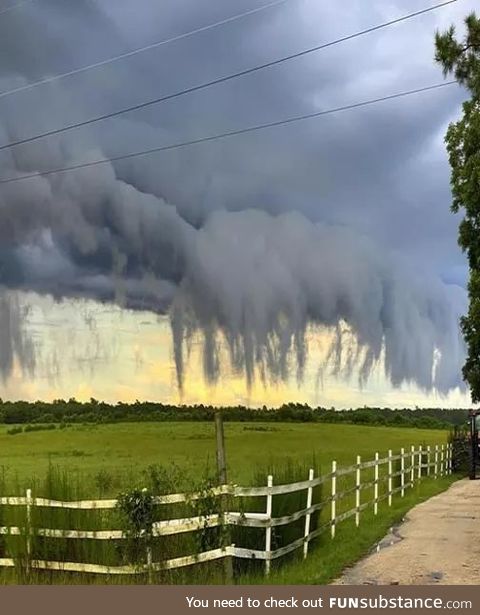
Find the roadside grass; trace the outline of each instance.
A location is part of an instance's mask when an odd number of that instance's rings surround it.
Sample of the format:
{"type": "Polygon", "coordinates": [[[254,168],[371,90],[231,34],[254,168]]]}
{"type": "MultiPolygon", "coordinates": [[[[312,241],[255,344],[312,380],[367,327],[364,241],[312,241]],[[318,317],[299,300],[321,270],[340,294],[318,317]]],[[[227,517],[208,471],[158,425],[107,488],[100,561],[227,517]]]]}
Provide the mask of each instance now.
{"type": "Polygon", "coordinates": [[[305,561],[299,552],[288,564],[273,566],[269,578],[258,573],[243,575],[238,582],[242,584],[270,584],[274,585],[297,584],[326,585],[338,578],[344,570],[366,556],[387,533],[391,527],[401,522],[408,511],[416,505],[444,491],[460,477],[452,475],[447,477],[425,479],[406,491],[405,497],[394,496],[391,508],[383,501],[379,506],[378,514],[374,516],[372,507],[362,512],[360,525],[357,529],[353,517],[337,525],[335,539],[331,539],[328,529],[322,537],[310,545],[309,555],[305,561]]]}

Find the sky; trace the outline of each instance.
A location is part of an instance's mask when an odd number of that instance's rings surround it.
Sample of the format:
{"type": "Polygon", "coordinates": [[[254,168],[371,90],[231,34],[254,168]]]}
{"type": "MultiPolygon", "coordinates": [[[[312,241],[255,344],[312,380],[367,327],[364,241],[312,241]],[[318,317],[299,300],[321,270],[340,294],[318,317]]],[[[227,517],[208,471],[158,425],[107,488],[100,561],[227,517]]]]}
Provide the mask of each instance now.
{"type": "MultiPolygon", "coordinates": [[[[140,399],[227,404],[278,405],[291,400],[326,406],[468,406],[470,397],[460,377],[464,351],[457,321],[466,308],[467,265],[456,241],[459,218],[450,212],[449,168],[443,140],[447,125],[458,117],[466,93],[457,85],[257,132],[84,169],[0,185],[0,397],[12,399],[97,398],[111,401],[140,399]]],[[[262,5],[262,1],[178,0],[33,0],[0,14],[0,146],[171,93],[344,36],[429,6],[420,1],[290,0],[225,24],[95,69],[8,95],[10,90],[196,29],[262,5]]],[[[440,83],[444,76],[433,60],[435,31],[456,24],[461,34],[463,17],[475,8],[474,0],[461,0],[441,9],[291,61],[148,108],[0,152],[0,179],[17,177],[265,123],[440,83]]]]}

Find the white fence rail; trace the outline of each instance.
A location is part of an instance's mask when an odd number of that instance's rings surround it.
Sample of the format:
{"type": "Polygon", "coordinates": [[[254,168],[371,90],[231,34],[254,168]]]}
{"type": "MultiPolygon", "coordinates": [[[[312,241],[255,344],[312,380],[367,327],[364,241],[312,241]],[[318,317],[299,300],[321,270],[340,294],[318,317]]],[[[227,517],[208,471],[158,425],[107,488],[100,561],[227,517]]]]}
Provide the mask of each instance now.
{"type": "MultiPolygon", "coordinates": [[[[32,496],[31,490],[27,490],[25,497],[0,497],[0,506],[25,507],[26,527],[12,526],[0,527],[0,536],[26,536],[26,569],[51,570],[70,572],[118,575],[143,574],[180,568],[227,557],[261,560],[265,562],[265,573],[269,574],[272,561],[301,548],[304,558],[308,556],[310,542],[330,528],[331,538],[335,538],[337,524],[354,516],[356,526],[360,526],[362,513],[371,506],[374,516],[378,514],[379,503],[385,500],[391,507],[394,494],[404,498],[406,490],[425,477],[438,478],[452,473],[452,446],[448,444],[425,449],[412,447],[407,451],[403,448],[395,456],[390,449],[386,458],[380,458],[377,452],[373,460],[362,462],[358,455],[354,465],[347,467],[337,467],[336,461],[332,462],[331,473],[317,477],[311,468],[307,480],[284,485],[274,485],[272,476],[268,476],[266,487],[243,487],[235,485],[223,485],[208,491],[207,495],[201,492],[192,494],[180,493],[154,497],[155,506],[186,503],[213,496],[230,496],[232,501],[242,498],[262,497],[266,499],[265,513],[227,511],[207,515],[156,521],[152,527],[152,537],[158,537],[199,531],[224,525],[265,528],[265,550],[241,548],[233,544],[195,554],[154,562],[148,556],[146,564],[114,566],[88,563],[40,560],[31,558],[30,537],[34,535],[50,539],[71,539],[107,541],[125,540],[126,536],[123,530],[93,530],[59,529],[33,527],[32,512],[35,507],[72,510],[113,510],[117,505],[117,499],[59,501],[32,496]],[[273,497],[306,491],[305,508],[284,516],[272,517],[273,497]],[[304,531],[302,537],[280,548],[272,549],[272,529],[293,523],[304,518],[304,531]],[[323,484],[330,485],[330,496],[317,503],[313,503],[313,490],[323,484]],[[311,529],[312,516],[330,507],[328,516],[311,529]],[[338,489],[339,479],[352,475],[352,486],[342,491],[338,489]],[[342,501],[349,502],[349,495],[354,506],[339,514],[337,504],[342,501]],[[363,501],[362,494],[371,489],[374,498],[363,501]],[[373,480],[361,481],[369,472],[373,474],[373,480]],[[386,473],[380,477],[381,466],[386,466],[386,473]],[[395,473],[394,462],[400,469],[395,473]],[[386,486],[382,493],[379,486],[386,486]],[[394,488],[394,478],[398,484],[394,488]]],[[[19,563],[13,557],[0,557],[0,567],[14,567],[19,563]]]]}

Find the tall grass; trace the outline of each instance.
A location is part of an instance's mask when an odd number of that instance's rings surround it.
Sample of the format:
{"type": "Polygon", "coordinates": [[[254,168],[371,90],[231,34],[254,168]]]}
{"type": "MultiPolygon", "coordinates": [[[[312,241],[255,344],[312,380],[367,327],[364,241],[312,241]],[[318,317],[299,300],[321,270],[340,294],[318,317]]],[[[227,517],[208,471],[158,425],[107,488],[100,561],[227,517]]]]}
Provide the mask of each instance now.
{"type": "MultiPolygon", "coordinates": [[[[149,544],[139,536],[133,543],[128,537],[124,540],[103,540],[42,537],[28,530],[36,528],[91,530],[125,530],[127,521],[124,511],[116,509],[79,510],[33,506],[28,520],[25,506],[0,506],[0,525],[22,528],[21,535],[0,535],[0,558],[14,558],[15,569],[0,569],[0,583],[69,584],[135,584],[140,583],[207,584],[224,582],[224,561],[213,561],[168,571],[120,576],[34,570],[29,565],[30,560],[89,563],[117,566],[126,564],[142,566],[147,563],[147,546],[151,549],[152,561],[157,562],[218,548],[225,544],[225,527],[205,528],[198,531],[153,538],[149,544]]],[[[177,504],[155,505],[152,521],[197,516],[203,517],[220,512],[222,504],[240,512],[266,512],[266,497],[232,498],[226,503],[208,493],[216,482],[214,474],[207,464],[203,469],[201,479],[191,476],[177,465],[150,465],[135,482],[130,483],[129,490],[145,488],[153,494],[206,492],[207,498],[177,504]]],[[[51,464],[44,477],[26,481],[0,470],[0,495],[24,496],[27,488],[32,489],[32,496],[64,501],[101,498],[117,489],[117,494],[125,490],[125,479],[99,469],[94,481],[78,472],[71,472],[51,464]]],[[[268,475],[273,475],[275,485],[305,481],[312,467],[316,476],[321,476],[321,467],[313,456],[308,460],[284,459],[281,463],[272,462],[256,468],[249,485],[266,486],[268,475]]],[[[228,541],[239,547],[263,551],[265,547],[265,529],[240,526],[228,527],[228,541]]],[[[272,517],[286,516],[307,507],[307,489],[295,493],[272,496],[272,517]]],[[[328,523],[330,507],[329,498],[330,481],[313,489],[312,504],[320,504],[319,509],[310,517],[310,532],[328,523]]],[[[304,536],[305,521],[304,517],[292,523],[272,528],[272,550],[283,547],[304,536]]],[[[260,577],[264,572],[264,561],[234,559],[235,579],[260,577]]],[[[338,502],[337,514],[354,506],[354,474],[338,478],[338,492],[347,491],[347,496],[338,502]]],[[[302,548],[293,553],[272,562],[272,575],[280,574],[281,568],[294,566],[302,557],[302,548]]],[[[309,546],[311,552],[315,552],[329,542],[329,528],[309,546]]],[[[384,465],[379,478],[379,495],[386,495],[387,470],[384,465]]],[[[362,482],[373,479],[373,468],[363,471],[362,482]]],[[[369,488],[362,491],[362,501],[373,498],[369,488]]],[[[410,502],[413,490],[406,493],[410,502]]],[[[394,472],[399,468],[395,463],[394,472]]]]}
{"type": "MultiPolygon", "coordinates": [[[[296,459],[287,458],[280,462],[270,462],[255,470],[251,482],[252,486],[266,486],[268,476],[272,475],[275,485],[287,484],[307,480],[311,468],[317,477],[321,475],[321,468],[314,456],[309,460],[300,461],[296,459]]],[[[272,517],[280,517],[290,515],[305,508],[307,503],[307,489],[292,493],[272,496],[272,517]]],[[[271,550],[279,549],[304,536],[305,517],[292,523],[272,528],[271,543],[271,550]]],[[[254,550],[265,550],[265,528],[235,526],[233,530],[233,541],[236,546],[254,550]]],[[[251,497],[242,499],[242,512],[266,512],[267,497],[251,497]]],[[[264,569],[264,562],[244,560],[235,560],[236,572],[240,574],[248,570],[256,570],[260,571],[264,569]]],[[[312,496],[312,504],[319,504],[322,500],[322,484],[313,489],[312,496]]],[[[311,531],[316,530],[322,511],[320,510],[311,515],[310,526],[311,531]]],[[[275,568],[296,555],[291,555],[273,561],[271,565],[275,568]]]]}
{"type": "MultiPolygon", "coordinates": [[[[87,582],[118,582],[120,577],[52,571],[40,571],[29,568],[29,561],[38,559],[59,562],[93,563],[108,566],[131,564],[142,566],[147,563],[147,547],[143,540],[101,540],[43,537],[36,534],[27,527],[72,530],[100,530],[125,529],[126,520],[121,511],[114,509],[81,510],[32,506],[30,522],[24,506],[1,506],[0,511],[0,525],[21,527],[21,535],[3,535],[0,542],[0,556],[14,559],[16,563],[15,571],[0,571],[3,582],[13,579],[22,583],[50,583],[78,581],[87,582]]],[[[132,484],[133,488],[144,488],[156,495],[180,492],[205,492],[207,497],[181,503],[155,506],[153,521],[194,516],[204,517],[220,512],[220,498],[208,496],[209,489],[217,484],[213,472],[206,465],[201,479],[191,477],[175,464],[169,466],[151,465],[143,473],[143,481],[132,484]]],[[[48,499],[66,501],[103,497],[121,484],[116,476],[100,469],[93,483],[78,473],[69,472],[51,464],[44,478],[27,481],[0,472],[0,494],[24,496],[27,488],[31,489],[33,497],[43,497],[48,499]]],[[[199,531],[153,538],[149,545],[154,562],[195,554],[222,546],[225,542],[224,527],[205,528],[199,531]]],[[[223,582],[223,562],[209,562],[175,570],[121,577],[122,581],[130,583],[190,583],[223,582]]],[[[307,479],[309,470],[313,466],[316,475],[320,475],[320,467],[313,458],[309,463],[289,459],[280,464],[268,464],[262,469],[257,468],[252,480],[255,486],[265,485],[268,474],[273,474],[278,485],[307,479]]],[[[228,540],[239,546],[260,550],[265,549],[265,530],[261,528],[230,527],[228,540]]],[[[306,507],[307,490],[282,496],[273,496],[273,516],[287,515],[306,507]]],[[[280,548],[303,536],[305,522],[303,518],[293,524],[272,529],[272,549],[280,548]]],[[[266,498],[245,498],[239,501],[231,498],[227,505],[230,510],[251,511],[265,511],[266,498]]],[[[235,565],[237,575],[255,569],[259,566],[255,561],[236,560],[235,565]]],[[[321,486],[313,490],[313,503],[321,502],[321,486]]],[[[315,529],[320,512],[311,517],[311,529],[315,529]]]]}
{"type": "MultiPolygon", "coordinates": [[[[62,538],[37,536],[30,528],[39,528],[73,530],[125,530],[126,520],[119,509],[84,510],[33,506],[29,523],[25,506],[1,506],[0,511],[0,525],[21,528],[21,535],[8,534],[0,537],[0,557],[13,558],[16,564],[14,571],[0,570],[2,580],[7,581],[13,579],[19,583],[50,583],[78,581],[85,583],[111,582],[146,583],[184,583],[188,582],[203,583],[207,579],[221,578],[221,567],[215,562],[183,569],[133,575],[115,576],[33,570],[29,566],[29,560],[42,560],[99,564],[107,566],[136,565],[143,566],[147,561],[147,550],[140,538],[132,549],[132,540],[105,540],[62,538]]],[[[80,473],[72,474],[56,466],[50,466],[43,480],[36,479],[28,482],[6,479],[5,474],[0,474],[0,494],[24,496],[27,484],[33,496],[64,501],[92,499],[92,492],[80,473]]],[[[155,495],[198,490],[199,480],[193,480],[175,465],[167,466],[151,466],[145,470],[142,482],[132,486],[146,488],[155,495]]],[[[154,562],[199,553],[203,545],[196,532],[155,537],[150,545],[154,562]]],[[[198,515],[198,504],[193,501],[188,503],[155,505],[153,521],[198,515]]],[[[96,485],[101,497],[105,491],[110,489],[116,478],[103,471],[96,485]]],[[[217,538],[212,535],[209,541],[215,549],[217,538]]],[[[214,528],[205,530],[199,534],[215,534],[214,528]]]]}

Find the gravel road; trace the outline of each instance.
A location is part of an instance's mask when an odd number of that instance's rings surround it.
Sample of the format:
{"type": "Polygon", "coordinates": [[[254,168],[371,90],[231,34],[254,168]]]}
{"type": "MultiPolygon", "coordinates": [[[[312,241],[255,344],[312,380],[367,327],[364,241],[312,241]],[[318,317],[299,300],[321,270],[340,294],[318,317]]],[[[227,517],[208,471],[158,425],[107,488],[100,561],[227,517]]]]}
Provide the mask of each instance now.
{"type": "Polygon", "coordinates": [[[379,551],[370,555],[348,570],[334,584],[358,585],[367,584],[381,585],[480,584],[480,481],[461,480],[455,483],[446,491],[413,508],[407,515],[404,522],[396,528],[381,542],[379,551]]]}

